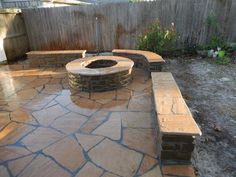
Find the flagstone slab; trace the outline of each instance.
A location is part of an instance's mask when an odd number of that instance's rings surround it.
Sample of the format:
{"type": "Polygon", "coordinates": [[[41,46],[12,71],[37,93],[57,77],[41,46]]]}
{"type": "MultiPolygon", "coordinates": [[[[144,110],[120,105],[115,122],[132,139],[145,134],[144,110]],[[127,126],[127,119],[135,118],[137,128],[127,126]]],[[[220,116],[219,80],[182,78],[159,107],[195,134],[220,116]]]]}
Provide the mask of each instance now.
{"type": "Polygon", "coordinates": [[[122,122],[122,126],[124,127],[139,128],[150,128],[154,126],[152,117],[151,113],[147,112],[113,112],[110,117],[113,118],[121,118],[122,122]]]}
{"type": "Polygon", "coordinates": [[[155,134],[153,130],[154,129],[138,129],[128,128],[124,130],[123,135],[123,139],[122,144],[126,145],[131,148],[149,155],[153,157],[156,157],[157,155],[157,147],[155,138],[155,134]]]}
{"type": "Polygon", "coordinates": [[[138,93],[131,98],[128,106],[129,111],[139,111],[148,112],[152,110],[152,103],[151,94],[149,93],[144,93],[140,92],[138,93]]]}
{"type": "Polygon", "coordinates": [[[56,96],[57,95],[52,95],[44,94],[40,93],[42,94],[39,94],[26,104],[25,103],[24,107],[30,110],[39,110],[41,109],[52,101],[56,96]]]}
{"type": "Polygon", "coordinates": [[[21,100],[30,99],[34,98],[37,94],[38,96],[38,92],[34,89],[22,89],[24,90],[20,90],[20,91],[16,93],[16,97],[21,100]]]}
{"type": "Polygon", "coordinates": [[[90,116],[98,110],[101,106],[101,104],[97,103],[94,101],[89,99],[83,98],[79,98],[76,102],[72,103],[67,106],[68,109],[74,112],[79,113],[86,116],[90,116]]]}
{"type": "Polygon", "coordinates": [[[92,132],[94,134],[103,136],[108,137],[114,140],[119,140],[121,137],[121,119],[119,118],[115,119],[109,118],[109,119],[97,128],[92,132]]]}
{"type": "Polygon", "coordinates": [[[142,161],[142,163],[139,170],[138,174],[141,175],[145,173],[151,169],[152,167],[158,163],[157,159],[155,159],[147,155],[145,155],[142,161]]]}
{"type": "Polygon", "coordinates": [[[108,139],[105,139],[100,143],[92,149],[90,150],[88,154],[91,160],[99,166],[115,174],[125,177],[132,177],[136,172],[138,168],[142,158],[142,155],[139,153],[129,149],[108,139]]]}
{"type": "Polygon", "coordinates": [[[163,167],[162,165],[162,170],[163,174],[168,175],[176,176],[180,176],[195,177],[196,176],[194,172],[194,170],[192,166],[193,165],[164,165],[163,167]]]}
{"type": "Polygon", "coordinates": [[[109,114],[109,112],[105,111],[98,111],[80,128],[80,131],[84,133],[90,133],[101,124],[106,120],[109,114]]]}
{"type": "Polygon", "coordinates": [[[13,176],[17,176],[27,165],[31,162],[36,155],[32,154],[30,155],[28,155],[28,156],[17,159],[8,163],[8,166],[10,170],[13,175],[13,176]]]}
{"type": "Polygon", "coordinates": [[[83,149],[81,147],[74,138],[68,137],[65,138],[55,143],[43,150],[44,153],[54,158],[60,164],[68,169],[73,172],[74,171],[81,167],[86,161],[83,153],[83,149]]]}
{"type": "Polygon", "coordinates": [[[36,118],[39,123],[45,126],[47,126],[51,124],[57,117],[62,116],[69,112],[69,111],[64,108],[63,107],[59,105],[56,105],[39,111],[36,111],[32,113],[35,118],[36,118]]]}
{"type": "Polygon", "coordinates": [[[104,173],[101,177],[120,177],[116,175],[108,172],[104,173]]]}
{"type": "Polygon", "coordinates": [[[3,177],[10,177],[9,172],[8,174],[7,168],[1,165],[0,168],[0,176],[3,177]]]}
{"type": "Polygon", "coordinates": [[[132,91],[125,88],[121,88],[123,89],[118,89],[117,92],[117,100],[129,100],[132,94],[132,91]]]}
{"type": "Polygon", "coordinates": [[[90,98],[95,100],[106,99],[114,99],[116,96],[116,91],[108,91],[104,92],[92,92],[90,98]]]}
{"type": "Polygon", "coordinates": [[[5,128],[0,131],[0,146],[15,144],[15,143],[27,134],[35,129],[33,126],[29,125],[22,124],[20,123],[12,122],[5,127],[5,128]]]}
{"type": "Polygon", "coordinates": [[[71,174],[66,171],[62,168],[57,165],[54,161],[49,158],[42,155],[39,155],[20,173],[19,177],[71,177],[71,174]]]}
{"type": "Polygon", "coordinates": [[[87,121],[87,117],[81,115],[76,113],[71,112],[67,114],[66,114],[59,118],[54,121],[51,126],[60,131],[66,134],[70,134],[75,132],[78,131],[81,126],[87,121]]]}
{"type": "Polygon", "coordinates": [[[150,171],[149,171],[140,177],[162,177],[162,174],[159,166],[157,165],[155,168],[150,171]]]}
{"type": "Polygon", "coordinates": [[[42,93],[47,94],[55,94],[53,95],[57,94],[56,95],[60,94],[60,92],[61,92],[63,88],[61,84],[49,84],[47,83],[42,91],[42,93]]]}
{"type": "Polygon", "coordinates": [[[11,122],[10,118],[10,114],[7,112],[0,112],[0,132],[1,130],[1,129],[5,127],[7,124],[11,122]]]}
{"type": "Polygon", "coordinates": [[[17,158],[31,154],[31,152],[26,149],[22,147],[10,146],[6,146],[4,147],[0,147],[0,161],[1,163],[5,161],[17,158]]]}
{"type": "Polygon", "coordinates": [[[85,151],[86,151],[90,150],[93,146],[97,144],[104,139],[104,137],[93,135],[82,134],[76,133],[78,134],[75,134],[78,141],[81,145],[85,151]]]}
{"type": "Polygon", "coordinates": [[[20,109],[18,109],[16,110],[12,112],[11,111],[10,117],[11,115],[11,120],[18,122],[31,124],[33,125],[37,125],[37,123],[30,113],[20,109]]]}
{"type": "Polygon", "coordinates": [[[128,101],[129,100],[112,100],[112,101],[108,103],[103,105],[102,108],[102,110],[113,111],[127,111],[128,101]]]}
{"type": "Polygon", "coordinates": [[[48,128],[39,127],[30,134],[25,137],[21,140],[21,143],[27,147],[27,148],[33,152],[36,152],[42,149],[64,137],[64,135],[60,133],[59,132],[52,129],[48,128]]]}
{"type": "Polygon", "coordinates": [[[97,167],[93,164],[91,162],[87,162],[83,167],[78,173],[76,176],[77,177],[100,177],[102,175],[103,171],[103,170],[97,167]]]}

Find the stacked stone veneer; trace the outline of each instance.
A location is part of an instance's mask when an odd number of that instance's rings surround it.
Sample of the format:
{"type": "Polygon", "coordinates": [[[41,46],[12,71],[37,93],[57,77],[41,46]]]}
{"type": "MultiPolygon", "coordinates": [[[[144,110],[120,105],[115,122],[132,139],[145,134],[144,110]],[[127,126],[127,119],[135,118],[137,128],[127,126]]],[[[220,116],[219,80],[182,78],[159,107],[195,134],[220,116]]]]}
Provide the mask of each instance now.
{"type": "Polygon", "coordinates": [[[65,66],[68,72],[69,80],[69,84],[71,88],[75,91],[97,92],[104,91],[112,90],[126,86],[131,82],[132,78],[132,70],[134,63],[133,61],[127,58],[116,56],[97,56],[93,57],[88,57],[70,62],[65,66]]]}
{"type": "Polygon", "coordinates": [[[59,51],[32,51],[27,53],[27,58],[29,62],[30,66],[41,67],[52,67],[63,66],[67,64],[69,62],[75,59],[82,58],[86,57],[85,56],[86,51],[84,50],[61,50],[59,51]]]}
{"type": "Polygon", "coordinates": [[[68,74],[69,78],[69,84],[72,89],[77,91],[96,92],[107,91],[112,90],[126,86],[130,83],[132,79],[131,70],[130,68],[130,70],[119,72],[112,74],[97,76],[88,76],[77,74],[70,73],[68,74]]]}
{"type": "Polygon", "coordinates": [[[192,153],[194,149],[194,141],[195,137],[201,135],[201,131],[193,118],[191,113],[183,98],[181,93],[171,73],[161,72],[152,73],[153,93],[158,126],[157,135],[158,149],[161,160],[182,161],[190,161],[192,153]]]}

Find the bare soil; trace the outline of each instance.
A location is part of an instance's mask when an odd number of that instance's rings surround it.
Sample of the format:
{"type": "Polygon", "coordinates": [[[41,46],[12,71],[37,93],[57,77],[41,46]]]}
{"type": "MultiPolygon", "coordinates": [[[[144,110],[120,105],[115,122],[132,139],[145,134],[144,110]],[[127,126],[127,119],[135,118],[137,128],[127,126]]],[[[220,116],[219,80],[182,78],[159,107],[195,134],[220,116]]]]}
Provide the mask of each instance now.
{"type": "Polygon", "coordinates": [[[212,62],[212,59],[202,59],[198,57],[184,57],[182,58],[166,59],[167,63],[164,68],[164,71],[168,71],[172,72],[180,88],[185,99],[193,114],[195,119],[202,131],[203,135],[197,138],[196,137],[194,154],[192,158],[192,162],[196,169],[197,173],[200,177],[236,177],[236,64],[232,63],[225,65],[219,65],[212,62]]]}

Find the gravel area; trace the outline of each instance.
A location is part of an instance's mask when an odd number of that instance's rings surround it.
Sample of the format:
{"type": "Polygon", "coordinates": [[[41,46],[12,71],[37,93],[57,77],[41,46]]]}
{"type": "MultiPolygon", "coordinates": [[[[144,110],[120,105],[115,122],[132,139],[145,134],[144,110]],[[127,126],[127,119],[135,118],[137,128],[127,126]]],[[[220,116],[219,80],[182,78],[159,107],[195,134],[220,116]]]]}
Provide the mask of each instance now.
{"type": "Polygon", "coordinates": [[[167,63],[164,68],[164,71],[168,71],[172,72],[180,88],[185,99],[193,114],[195,119],[202,131],[203,135],[197,138],[195,148],[194,154],[192,158],[192,162],[196,169],[199,176],[202,177],[236,177],[236,64],[231,63],[227,65],[220,65],[216,64],[209,59],[202,59],[198,57],[178,57],[180,58],[166,59],[167,63]]]}

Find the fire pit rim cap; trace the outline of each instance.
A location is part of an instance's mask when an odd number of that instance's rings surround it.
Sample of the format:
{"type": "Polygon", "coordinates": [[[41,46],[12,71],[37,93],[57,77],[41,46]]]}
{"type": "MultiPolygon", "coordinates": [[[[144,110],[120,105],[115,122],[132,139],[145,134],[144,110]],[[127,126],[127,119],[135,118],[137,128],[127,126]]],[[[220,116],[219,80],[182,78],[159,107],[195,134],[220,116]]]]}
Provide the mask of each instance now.
{"type": "Polygon", "coordinates": [[[117,56],[97,56],[93,57],[88,57],[74,60],[66,64],[66,69],[69,73],[82,75],[89,76],[96,76],[112,74],[119,72],[125,71],[130,69],[134,66],[134,62],[131,59],[123,57],[117,56]],[[117,62],[117,64],[113,66],[109,67],[99,68],[87,68],[86,66],[90,64],[92,62],[97,60],[112,60],[117,62]],[[85,66],[84,63],[87,63],[85,66]]]}

